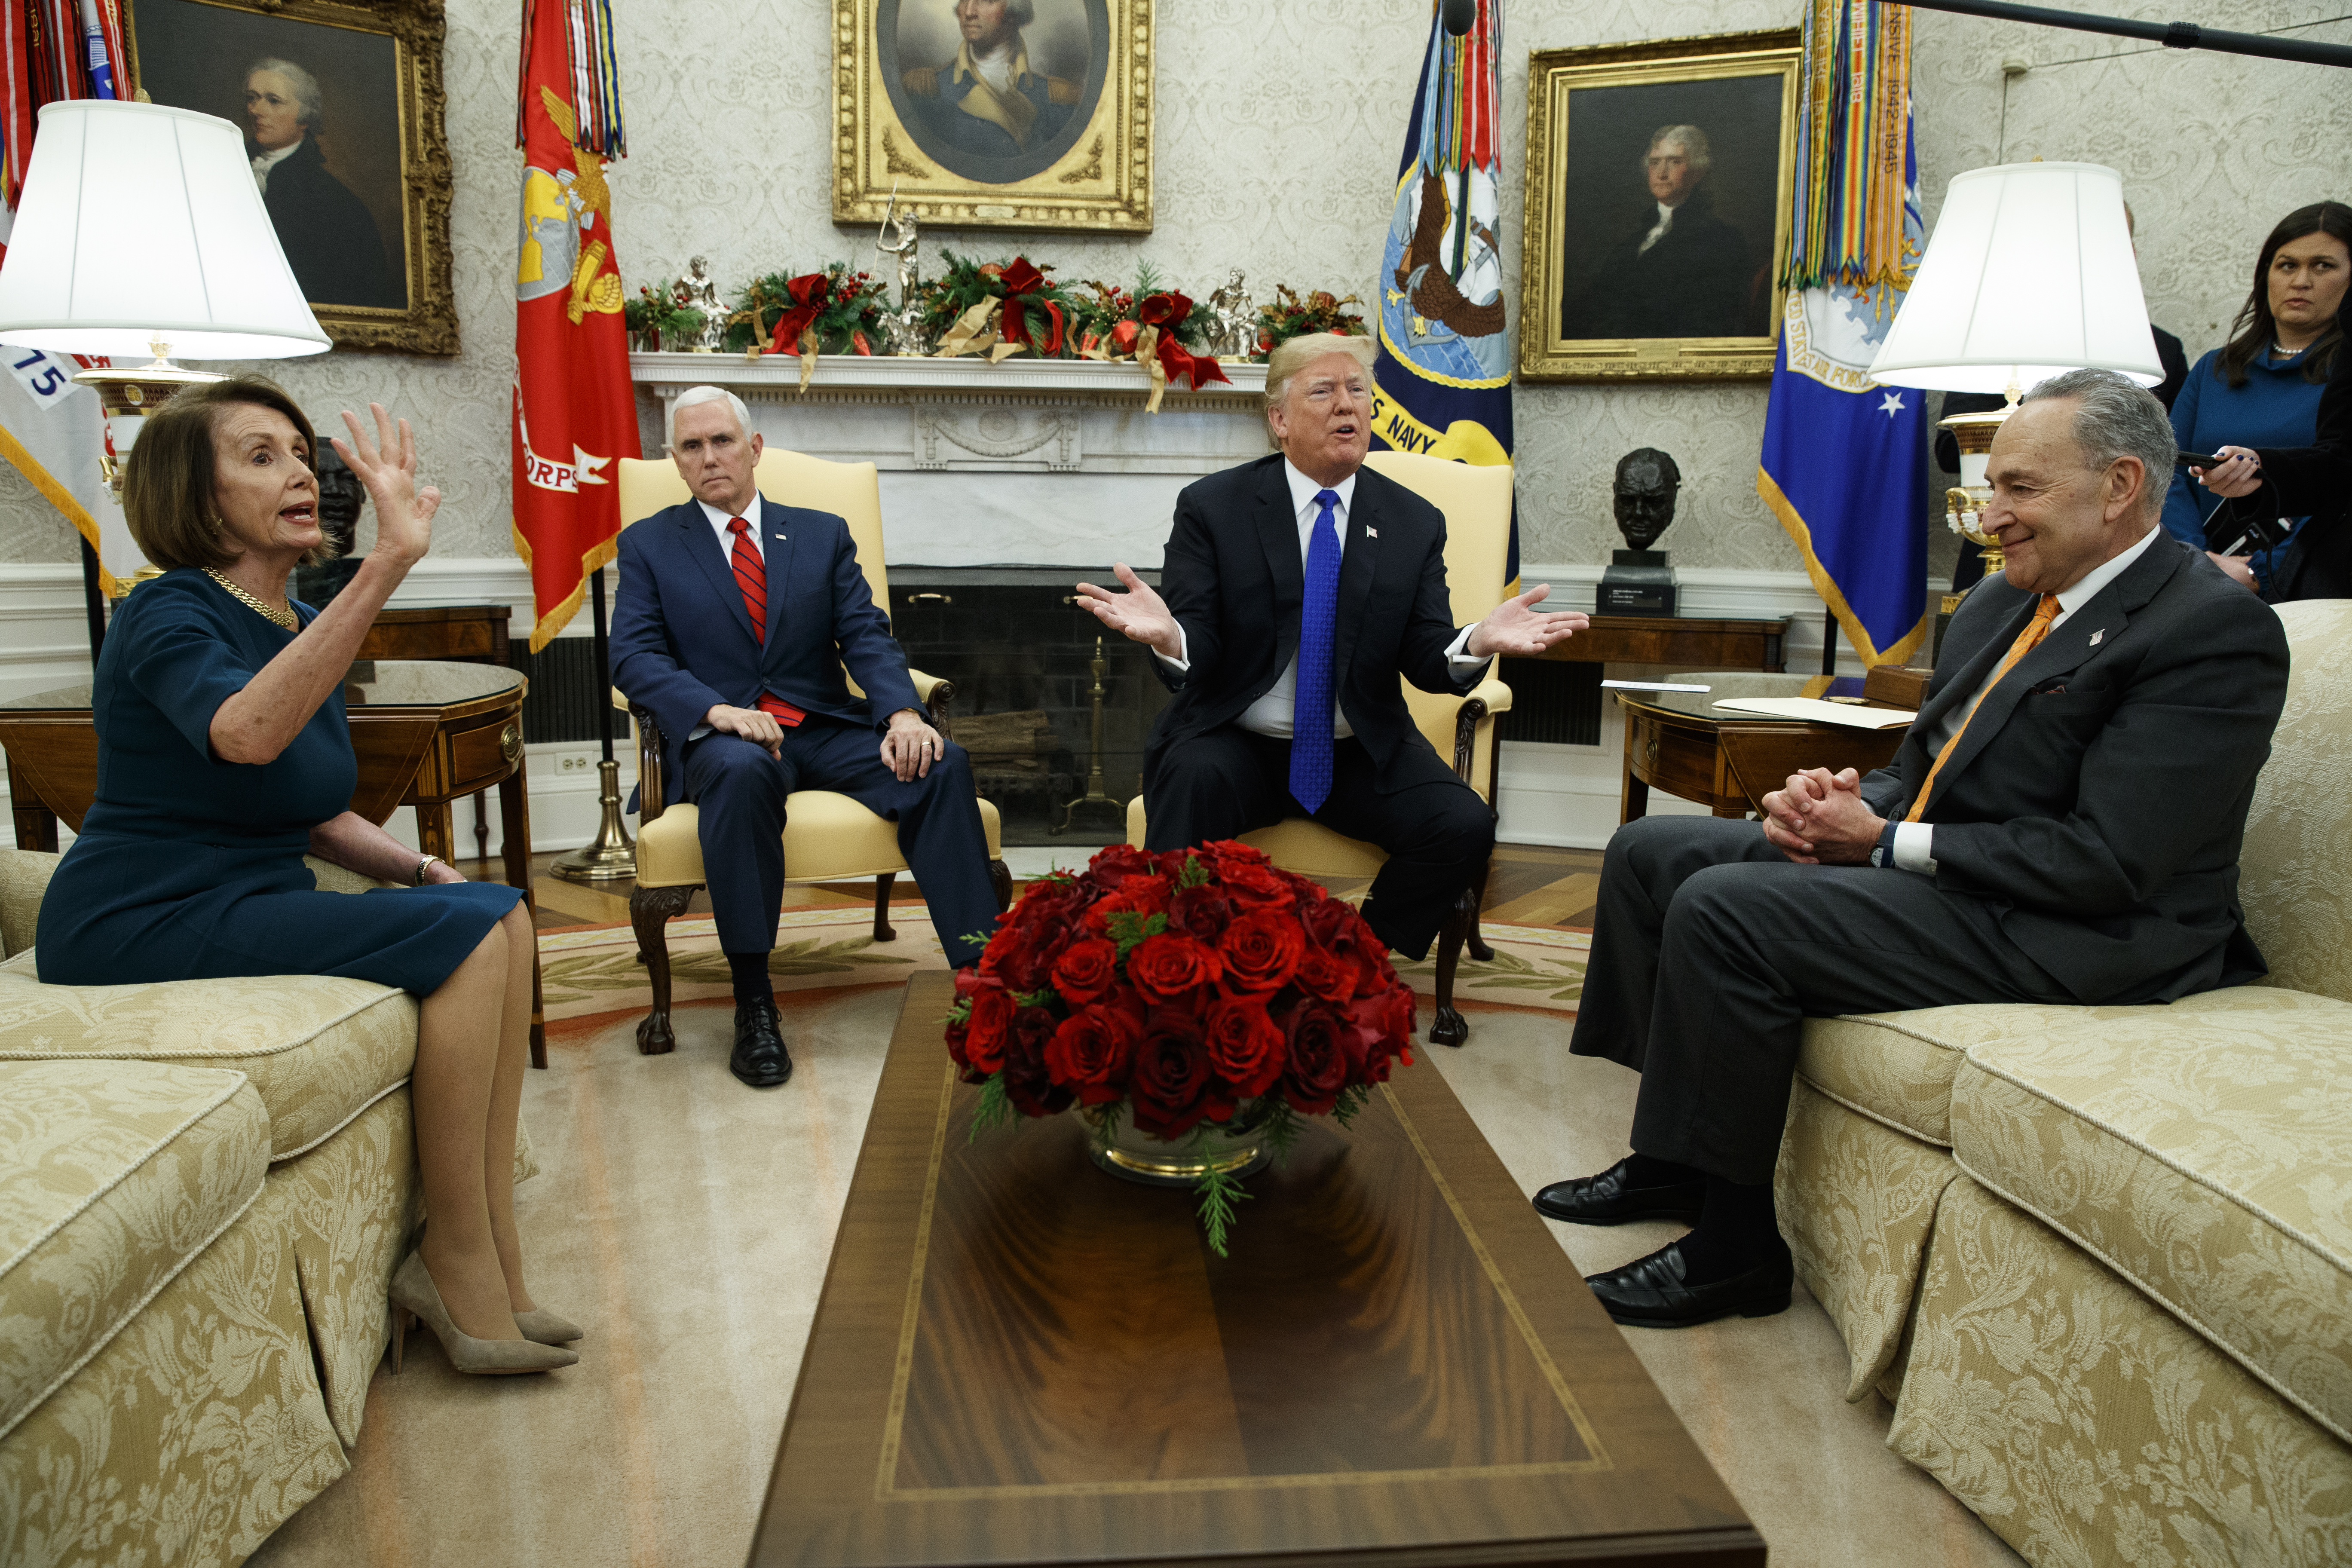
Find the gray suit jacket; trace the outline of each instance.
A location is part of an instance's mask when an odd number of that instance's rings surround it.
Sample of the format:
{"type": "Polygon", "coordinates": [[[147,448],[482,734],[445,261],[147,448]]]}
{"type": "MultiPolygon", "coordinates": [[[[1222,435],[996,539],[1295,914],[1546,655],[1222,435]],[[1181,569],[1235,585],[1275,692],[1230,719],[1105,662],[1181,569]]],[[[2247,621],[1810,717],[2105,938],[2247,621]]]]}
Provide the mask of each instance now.
{"type": "MultiPolygon", "coordinates": [[[[2044,639],[1987,698],[1934,784],[1927,809],[1939,889],[1988,902],[2009,937],[2084,1004],[2162,1001],[2266,973],[2239,911],[2237,861],[2252,794],[2284,701],[2290,657],[2277,614],[2184,544],[2163,538],[2044,639]]],[[[1891,764],[1863,780],[1863,797],[1884,817],[1903,816],[1935,760],[1926,739],[1940,719],[1968,699],[2031,618],[2035,597],[1994,576],[1973,589],[1950,620],[1924,707],[1891,764]]]]}

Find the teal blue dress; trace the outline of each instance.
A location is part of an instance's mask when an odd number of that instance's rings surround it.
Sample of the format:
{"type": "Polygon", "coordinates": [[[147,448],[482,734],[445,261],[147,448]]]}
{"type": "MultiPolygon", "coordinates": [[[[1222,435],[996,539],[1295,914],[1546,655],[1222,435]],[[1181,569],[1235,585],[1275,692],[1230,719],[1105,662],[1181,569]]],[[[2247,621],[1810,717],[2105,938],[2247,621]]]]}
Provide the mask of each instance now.
{"type": "MultiPolygon", "coordinates": [[[[208,729],[217,710],[295,637],[241,603],[200,571],[178,568],[137,587],[113,614],[95,671],[92,710],[100,743],[95,802],[46,890],[35,952],[41,981],[83,986],[298,973],[362,978],[425,995],[438,987],[521,897],[509,886],[467,882],[348,895],[320,890],[304,859],[310,828],[348,810],[357,778],[341,692],[331,694],[277,760],[259,765],[222,762],[211,750],[208,729]]],[[[316,612],[297,604],[297,618],[306,626],[316,612]]]]}

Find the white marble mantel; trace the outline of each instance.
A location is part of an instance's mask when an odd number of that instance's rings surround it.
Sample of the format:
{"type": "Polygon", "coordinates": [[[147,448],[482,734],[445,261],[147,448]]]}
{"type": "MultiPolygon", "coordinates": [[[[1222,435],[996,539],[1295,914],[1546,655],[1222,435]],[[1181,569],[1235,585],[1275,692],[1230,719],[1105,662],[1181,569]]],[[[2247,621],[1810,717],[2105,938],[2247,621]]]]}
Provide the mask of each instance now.
{"type": "Polygon", "coordinates": [[[1141,568],[1159,565],[1177,493],[1193,479],[1261,457],[1270,449],[1261,410],[1265,366],[1230,362],[1223,367],[1234,384],[1201,393],[1170,389],[1158,414],[1146,414],[1147,374],[1132,363],[846,356],[821,356],[810,389],[799,392],[799,362],[782,356],[634,353],[632,374],[665,415],[677,395],[696,384],[721,384],[743,398],[764,441],[835,460],[875,461],[879,468],[890,565],[974,566],[1024,564],[1100,569],[1116,559],[1141,568]]]}

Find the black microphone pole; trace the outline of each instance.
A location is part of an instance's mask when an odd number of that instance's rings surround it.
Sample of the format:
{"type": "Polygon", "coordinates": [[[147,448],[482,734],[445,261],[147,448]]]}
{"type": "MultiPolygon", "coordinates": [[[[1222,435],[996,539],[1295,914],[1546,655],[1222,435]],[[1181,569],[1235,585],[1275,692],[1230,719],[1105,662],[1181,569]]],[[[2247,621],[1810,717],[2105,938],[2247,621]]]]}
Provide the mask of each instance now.
{"type": "Polygon", "coordinates": [[[1889,0],[1889,3],[1992,19],[2008,20],[2147,40],[2170,48],[2208,50],[2352,68],[2352,46],[2200,27],[2188,22],[2159,23],[2101,16],[1996,0],[1889,0]]]}

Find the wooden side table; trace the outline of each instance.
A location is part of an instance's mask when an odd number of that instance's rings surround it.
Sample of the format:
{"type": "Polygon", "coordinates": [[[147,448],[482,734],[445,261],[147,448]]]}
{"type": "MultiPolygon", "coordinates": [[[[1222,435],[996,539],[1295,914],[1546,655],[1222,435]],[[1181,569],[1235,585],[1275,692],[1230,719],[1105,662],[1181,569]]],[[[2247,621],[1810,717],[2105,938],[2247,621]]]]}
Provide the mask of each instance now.
{"type": "Polygon", "coordinates": [[[1785,647],[1790,618],[1716,618],[1592,615],[1588,627],[1547,651],[1541,658],[1568,662],[1618,662],[1674,665],[1687,668],[1780,672],[1785,669],[1785,647]]]}
{"type": "Polygon", "coordinates": [[[1644,816],[1652,787],[1706,806],[1717,817],[1740,818],[1761,809],[1761,796],[1781,786],[1790,773],[1807,767],[1855,768],[1864,773],[1890,763],[1906,732],[1902,727],[1878,731],[1728,713],[1712,705],[1724,698],[1800,696],[1811,678],[1729,671],[1677,675],[1674,680],[1709,685],[1707,692],[1615,692],[1625,716],[1625,751],[1621,801],[1621,825],[1644,816]]]}
{"type": "MultiPolygon", "coordinates": [[[[504,667],[509,663],[509,624],[512,607],[501,605],[382,608],[354,656],[358,660],[447,660],[488,663],[504,667]]],[[[474,797],[477,858],[488,859],[487,808],[484,793],[477,791],[474,797]]]]}
{"type": "MultiPolygon", "coordinates": [[[[419,839],[426,853],[455,858],[450,804],[461,795],[498,788],[505,836],[505,876],[535,910],[530,883],[530,831],[520,711],[528,683],[520,672],[482,664],[384,660],[355,663],[346,680],[344,698],[359,774],[350,808],[379,825],[404,804],[416,810],[419,839]]],[[[0,703],[0,747],[5,750],[18,847],[55,852],[58,817],[78,833],[94,797],[98,746],[86,683],[0,703]]],[[[546,1066],[537,952],[534,949],[532,1065],[546,1066]]]]}

